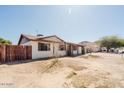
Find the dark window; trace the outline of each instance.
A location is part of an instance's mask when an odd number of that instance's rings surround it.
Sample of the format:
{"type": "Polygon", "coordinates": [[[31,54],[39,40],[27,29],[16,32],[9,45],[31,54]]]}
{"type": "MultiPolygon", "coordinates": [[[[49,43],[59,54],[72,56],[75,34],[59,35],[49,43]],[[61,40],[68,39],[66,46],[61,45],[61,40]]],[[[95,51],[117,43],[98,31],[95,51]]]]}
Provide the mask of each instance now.
{"type": "Polygon", "coordinates": [[[62,50],[66,50],[66,46],[65,45],[61,45],[60,43],[59,48],[59,50],[64,51],[62,50]]]}
{"type": "Polygon", "coordinates": [[[42,43],[38,43],[38,51],[49,51],[50,49],[50,44],[42,43]]]}

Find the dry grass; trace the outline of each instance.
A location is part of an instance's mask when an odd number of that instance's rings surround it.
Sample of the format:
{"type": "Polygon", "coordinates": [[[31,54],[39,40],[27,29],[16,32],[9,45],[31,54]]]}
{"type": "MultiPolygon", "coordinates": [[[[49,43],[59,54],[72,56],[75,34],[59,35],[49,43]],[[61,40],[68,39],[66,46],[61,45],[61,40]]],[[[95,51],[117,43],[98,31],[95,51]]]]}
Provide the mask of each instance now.
{"type": "Polygon", "coordinates": [[[95,73],[95,74],[91,72],[87,73],[88,72],[84,73],[81,73],[76,75],[71,78],[71,82],[70,86],[72,83],[73,87],[80,88],[93,88],[91,87],[98,88],[114,88],[120,86],[121,86],[120,82],[119,82],[115,79],[109,77],[110,75],[111,74],[107,72],[99,73],[95,73]]]}
{"type": "Polygon", "coordinates": [[[89,75],[78,75],[72,78],[72,85],[77,88],[86,88],[87,87],[92,83],[98,79],[89,75]]]}
{"type": "Polygon", "coordinates": [[[88,88],[92,87],[101,88],[112,88],[117,87],[115,86],[119,83],[117,81],[116,84],[114,80],[113,82],[110,78],[105,77],[107,78],[104,78],[98,75],[94,75],[86,73],[84,74],[76,75],[73,77],[72,78],[72,82],[71,82],[73,86],[73,87],[80,88],[88,88]]]}
{"type": "Polygon", "coordinates": [[[120,56],[104,54],[104,57],[98,54],[92,55],[94,54],[90,55],[89,54],[88,58],[78,57],[71,58],[71,57],[58,58],[33,62],[24,64],[10,65],[0,65],[0,83],[2,82],[13,83],[13,86],[4,86],[7,87],[50,87],[48,88],[55,87],[53,88],[60,87],[66,87],[71,88],[69,87],[82,88],[87,88],[91,87],[100,88],[107,88],[120,87],[124,87],[124,63],[120,56]],[[92,61],[90,60],[93,59],[92,61]]]}
{"type": "Polygon", "coordinates": [[[47,68],[50,69],[54,67],[57,67],[60,62],[58,59],[59,58],[55,58],[51,63],[49,67],[47,68]]]}
{"type": "Polygon", "coordinates": [[[60,68],[61,64],[61,61],[57,58],[56,58],[52,60],[49,65],[48,64],[44,72],[50,72],[48,73],[52,72],[58,68],[60,68]]]}
{"type": "Polygon", "coordinates": [[[70,72],[66,78],[68,79],[73,77],[73,76],[77,75],[77,73],[73,71],[71,72],[70,72]]]}

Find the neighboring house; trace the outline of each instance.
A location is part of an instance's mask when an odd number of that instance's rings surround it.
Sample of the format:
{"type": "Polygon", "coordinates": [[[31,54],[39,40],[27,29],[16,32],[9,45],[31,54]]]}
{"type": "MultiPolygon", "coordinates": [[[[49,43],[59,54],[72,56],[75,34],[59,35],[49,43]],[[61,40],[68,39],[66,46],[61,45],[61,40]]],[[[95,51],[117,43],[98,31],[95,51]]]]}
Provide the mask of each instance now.
{"type": "Polygon", "coordinates": [[[61,39],[57,36],[56,35],[50,36],[36,35],[38,36],[24,35],[23,33],[20,37],[18,44],[19,45],[31,45],[32,47],[32,59],[45,58],[54,57],[69,56],[74,56],[82,54],[83,49],[84,49],[82,45],[72,43],[68,43],[61,39]]]}
{"type": "Polygon", "coordinates": [[[84,46],[85,52],[86,53],[92,52],[96,52],[100,51],[100,46],[93,42],[85,41],[81,41],[83,42],[78,43],[84,46]]]}

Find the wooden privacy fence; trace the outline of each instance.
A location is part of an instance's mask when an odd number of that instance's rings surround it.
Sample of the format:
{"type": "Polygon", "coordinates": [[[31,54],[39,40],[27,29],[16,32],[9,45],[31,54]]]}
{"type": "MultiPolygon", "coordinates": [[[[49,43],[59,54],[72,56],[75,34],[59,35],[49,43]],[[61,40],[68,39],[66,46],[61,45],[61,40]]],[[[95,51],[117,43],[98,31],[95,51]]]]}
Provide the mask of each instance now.
{"type": "Polygon", "coordinates": [[[10,45],[0,45],[0,63],[3,63],[15,61],[27,60],[32,59],[32,47],[30,46],[24,46],[10,45]]]}

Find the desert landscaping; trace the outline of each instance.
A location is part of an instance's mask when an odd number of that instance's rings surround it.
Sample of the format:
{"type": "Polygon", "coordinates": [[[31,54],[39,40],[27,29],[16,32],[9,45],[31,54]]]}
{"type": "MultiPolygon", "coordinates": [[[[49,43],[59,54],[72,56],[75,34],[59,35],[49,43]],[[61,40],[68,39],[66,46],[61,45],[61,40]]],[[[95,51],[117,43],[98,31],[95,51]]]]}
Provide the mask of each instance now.
{"type": "Polygon", "coordinates": [[[75,57],[68,57],[56,58],[44,60],[39,60],[17,64],[6,64],[0,65],[0,87],[27,87],[25,88],[30,87],[51,88],[73,88],[71,87],[80,88],[107,88],[124,87],[124,60],[123,56],[119,54],[101,53],[93,53],[91,54],[83,55],[75,57]]]}

